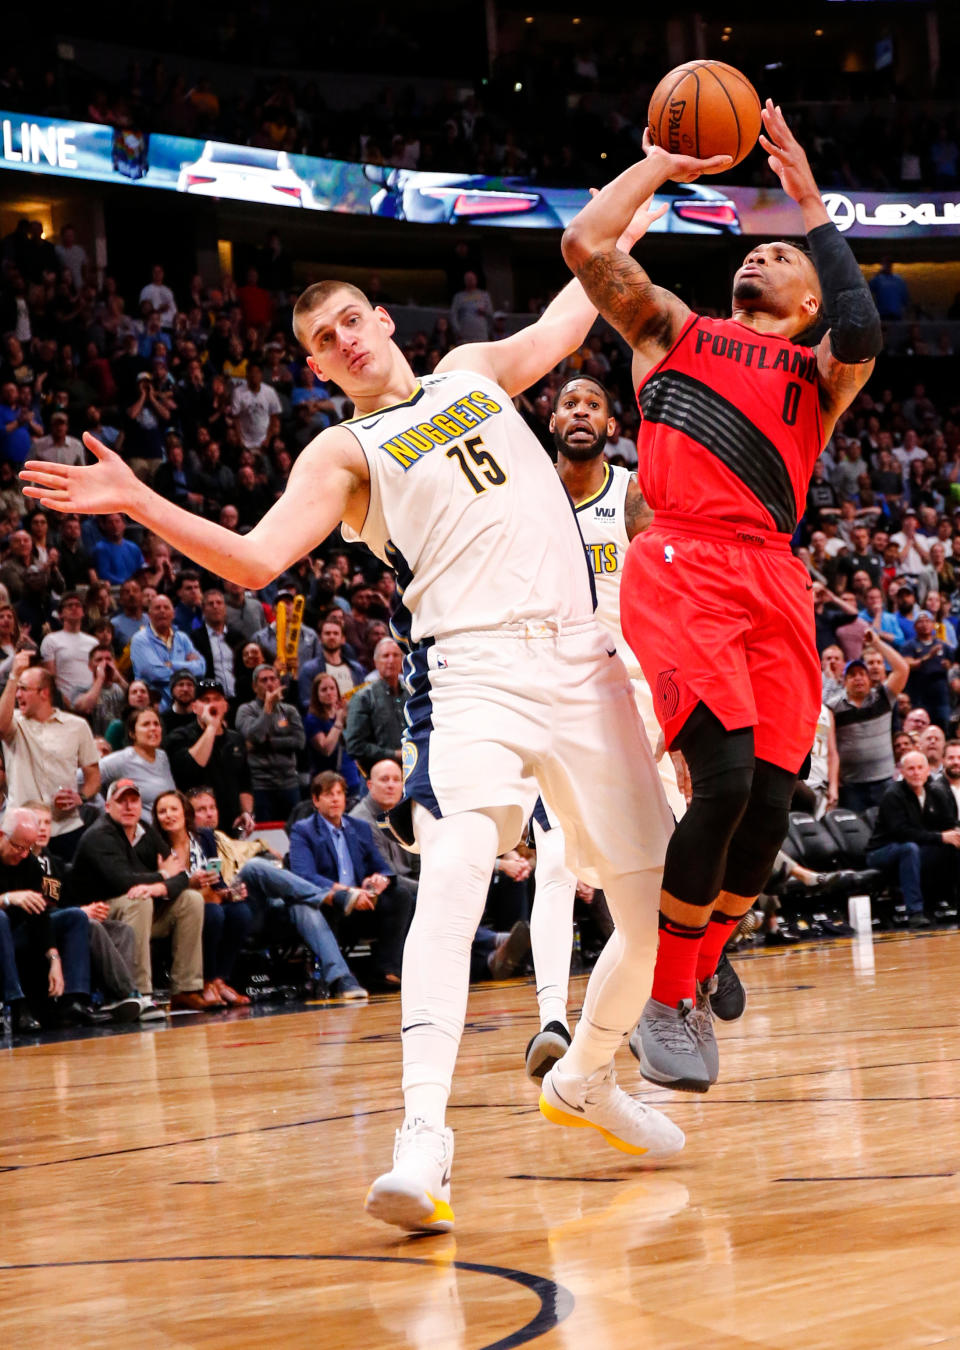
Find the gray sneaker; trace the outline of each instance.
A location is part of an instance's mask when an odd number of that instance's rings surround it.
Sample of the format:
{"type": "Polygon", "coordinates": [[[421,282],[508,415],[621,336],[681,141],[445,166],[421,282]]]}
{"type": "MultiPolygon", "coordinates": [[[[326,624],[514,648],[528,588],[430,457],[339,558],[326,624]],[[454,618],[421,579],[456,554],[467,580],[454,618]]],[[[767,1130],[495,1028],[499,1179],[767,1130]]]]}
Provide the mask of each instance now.
{"type": "Polygon", "coordinates": [[[719,1052],[713,1025],[713,1016],[711,1008],[711,996],[716,986],[718,977],[714,976],[702,983],[698,981],[696,1005],[689,1019],[693,1029],[711,1084],[716,1083],[719,1073],[719,1052]]]}
{"type": "Polygon", "coordinates": [[[629,1042],[630,1050],[639,1061],[642,1074],[651,1082],[680,1091],[707,1092],[711,1079],[703,1058],[695,1029],[694,1006],[692,999],[681,999],[675,1008],[649,998],[629,1042]]]}

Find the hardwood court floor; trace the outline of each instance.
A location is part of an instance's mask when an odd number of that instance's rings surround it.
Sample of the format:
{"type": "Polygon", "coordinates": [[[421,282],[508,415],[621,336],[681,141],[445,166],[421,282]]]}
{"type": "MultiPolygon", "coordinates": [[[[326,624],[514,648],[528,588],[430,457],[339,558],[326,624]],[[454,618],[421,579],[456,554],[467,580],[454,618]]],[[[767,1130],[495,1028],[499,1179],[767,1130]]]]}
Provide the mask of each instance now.
{"type": "Polygon", "coordinates": [[[960,933],[940,933],[761,953],[737,963],[751,996],[744,1021],[721,1029],[722,1081],[702,1099],[642,1088],[629,1054],[622,1055],[621,1079],[667,1109],[688,1133],[687,1149],[669,1170],[646,1172],[584,1131],[564,1131],[543,1121],[522,1070],[522,1050],[535,1025],[535,999],[528,982],[473,991],[450,1115],[457,1137],[453,1197],[457,1233],[412,1241],[366,1218],[360,1206],[368,1182],[388,1164],[399,1099],[398,1001],[254,1019],[242,1015],[128,1035],[1,1052],[0,1069],[0,1346],[22,1348],[338,1347],[467,1350],[528,1344],[582,1350],[699,1350],[960,1347],[960,1030],[956,1009],[960,933]]]}

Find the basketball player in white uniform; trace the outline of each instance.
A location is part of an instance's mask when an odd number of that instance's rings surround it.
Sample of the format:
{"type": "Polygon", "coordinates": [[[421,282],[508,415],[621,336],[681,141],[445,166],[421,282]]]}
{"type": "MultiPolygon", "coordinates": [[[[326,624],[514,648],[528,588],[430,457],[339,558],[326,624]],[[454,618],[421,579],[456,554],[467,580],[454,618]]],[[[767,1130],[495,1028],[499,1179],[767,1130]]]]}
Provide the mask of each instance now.
{"type": "MultiPolygon", "coordinates": [[[[516,845],[542,782],[563,827],[577,873],[603,887],[617,928],[593,972],[572,1046],[544,1081],[540,1110],[556,1124],[593,1127],[614,1147],[655,1161],[675,1154],[684,1136],[667,1118],[617,1088],[612,1061],[650,987],[656,943],[660,872],[672,823],[624,667],[593,615],[592,587],[570,502],[549,461],[510,401],[583,342],[596,314],[576,281],[566,286],[534,325],[500,342],[464,346],[446,355],[434,376],[418,381],[394,340],[390,316],[342,281],[309,286],[294,307],[294,328],[316,376],[339,385],[355,404],[357,419],[325,429],[296,459],[285,494],[245,537],[175,506],[145,487],[117,455],[88,434],[94,466],[28,464],[23,471],[26,493],[53,509],[86,513],[126,512],[201,566],[257,590],[322,542],[341,521],[396,568],[403,594],[397,629],[412,643],[407,662],[406,788],[422,862],[417,908],[404,953],[402,996],[404,1122],[396,1137],[393,1167],[371,1185],[365,1205],[371,1214],[410,1230],[448,1231],[454,1223],[449,1194],[454,1137],[443,1119],[466,1009],[470,950],[496,855],[516,845]]],[[[621,244],[630,248],[653,218],[641,207],[621,244]]]]}
{"type": "MultiPolygon", "coordinates": [[[[574,504],[597,597],[596,618],[614,640],[632,681],[637,705],[652,747],[663,744],[648,685],[637,660],[623,637],[620,622],[620,580],[628,544],[653,519],[631,471],[608,463],[604,456],[605,439],[615,429],[607,390],[591,376],[573,376],[558,390],[550,425],[558,454],[557,471],[574,504]]],[[[527,1076],[539,1080],[563,1054],[570,1038],[566,1014],[576,879],[566,864],[564,841],[548,802],[533,814],[532,831],[537,854],[536,891],[530,926],[541,1027],[524,1052],[527,1076]]],[[[686,810],[673,759],[662,752],[658,769],[669,806],[677,819],[686,810]]]]}

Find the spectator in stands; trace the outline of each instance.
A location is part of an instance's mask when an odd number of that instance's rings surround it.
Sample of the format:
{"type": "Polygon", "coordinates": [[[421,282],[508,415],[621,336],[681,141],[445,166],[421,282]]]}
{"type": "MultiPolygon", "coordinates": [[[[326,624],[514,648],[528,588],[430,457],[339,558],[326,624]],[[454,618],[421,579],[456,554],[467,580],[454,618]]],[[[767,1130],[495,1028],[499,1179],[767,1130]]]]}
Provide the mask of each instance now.
{"type": "Polygon", "coordinates": [[[922,928],[931,926],[925,911],[925,899],[954,894],[957,882],[960,841],[957,805],[948,786],[930,778],[930,768],[923,751],[913,750],[904,754],[900,762],[902,781],[892,783],[881,798],[876,822],[868,846],[866,857],[868,866],[886,870],[895,868],[911,927],[922,928]]]}
{"type": "Polygon", "coordinates": [[[100,760],[101,783],[104,789],[117,780],[131,781],[136,785],[141,801],[143,824],[151,822],[153,805],[159,793],[174,789],[175,785],[167,753],[161,748],[163,727],[159,714],[150,706],[131,713],[128,720],[128,745],[124,748],[107,755],[100,760]]]}
{"type": "Polygon", "coordinates": [[[902,520],[901,529],[891,536],[891,543],[895,544],[899,551],[899,566],[902,573],[914,578],[919,576],[929,561],[929,550],[932,540],[918,532],[918,517],[917,510],[911,507],[904,512],[902,520]]]}
{"type": "MultiPolygon", "coordinates": [[[[297,651],[298,668],[318,656],[320,645],[317,633],[304,623],[300,629],[297,651]]],[[[258,630],[252,638],[260,647],[267,662],[275,662],[277,655],[277,623],[275,618],[270,624],[258,630]]],[[[297,587],[285,576],[280,582],[275,598],[276,609],[285,604],[288,611],[287,618],[288,626],[291,621],[293,604],[298,592],[297,587]]]]}
{"type": "Polygon", "coordinates": [[[126,743],[127,720],[130,712],[152,706],[155,700],[146,684],[140,680],[133,680],[127,685],[126,702],[118,717],[109,723],[103,737],[113,749],[121,749],[126,743]]]}
{"type": "Polygon", "coordinates": [[[870,281],[869,286],[881,319],[898,321],[903,319],[910,302],[909,291],[903,278],[893,271],[893,260],[888,256],[883,259],[880,269],[870,281]]]}
{"type": "Polygon", "coordinates": [[[272,387],[263,383],[261,366],[257,363],[250,363],[247,368],[246,387],[240,385],[234,390],[231,407],[244,448],[255,450],[266,449],[275,435],[279,434],[282,409],[278,395],[272,387]]]}
{"type": "Polygon", "coordinates": [[[226,610],[226,622],[229,629],[238,632],[246,640],[252,639],[256,633],[266,626],[266,619],[262,603],[254,596],[250,595],[238,584],[227,581],[224,585],[224,594],[226,610]]]}
{"type": "Polygon", "coordinates": [[[31,665],[31,653],[22,650],[14,655],[10,674],[0,699],[0,736],[4,743],[8,789],[7,806],[14,808],[36,798],[53,804],[55,818],[50,848],[58,857],[71,858],[84,826],[78,808],[100,791],[100,774],[97,750],[90,727],[83,719],[53,707],[54,680],[49,671],[31,665]],[[82,776],[82,791],[76,789],[78,769],[82,776]]]}
{"type": "MultiPolygon", "coordinates": [[[[159,1015],[154,1000],[136,995],[134,971],[135,933],[128,924],[108,918],[109,907],[101,902],[77,905],[88,918],[91,982],[106,993],[108,1001],[101,1009],[116,1021],[150,1020],[159,1015]]],[[[67,871],[63,862],[48,852],[52,818],[51,808],[44,803],[34,800],[24,808],[33,812],[37,822],[37,837],[31,850],[43,873],[43,892],[49,906],[54,908],[64,902],[63,884],[67,871]]]]}
{"type": "Polygon", "coordinates": [[[177,601],[174,613],[174,626],[192,638],[195,629],[201,627],[203,622],[201,586],[199,574],[191,569],[184,569],[177,576],[175,590],[177,601]]]}
{"type": "Polygon", "coordinates": [[[457,343],[486,342],[493,337],[494,306],[489,293],[479,287],[478,278],[475,272],[468,270],[463,275],[463,288],[453,296],[450,309],[450,319],[457,343]]]}
{"type": "Polygon", "coordinates": [[[183,793],[175,789],[161,794],[154,803],[153,823],[173,858],[188,875],[190,887],[202,894],[204,902],[203,945],[203,999],[210,1007],[247,1005],[251,1000],[230,985],[237,956],[253,927],[254,919],[252,909],[246,902],[246,889],[241,881],[229,887],[221,881],[218,855],[214,832],[196,827],[194,808],[183,793]]]}
{"type": "Polygon", "coordinates": [[[207,678],[198,685],[194,722],[171,736],[168,749],[174,778],[180,789],[189,792],[203,786],[214,792],[219,817],[229,823],[229,828],[246,836],[253,828],[254,802],[248,761],[243,737],[226,725],[228,706],[222,685],[215,678],[207,678]]]}
{"type": "Polygon", "coordinates": [[[162,265],[156,264],[152,268],[151,281],[140,290],[139,301],[141,308],[146,300],[149,304],[151,309],[158,314],[164,328],[172,327],[177,311],[175,298],[171,289],[165,283],[165,273],[162,265]]]}
{"type": "Polygon", "coordinates": [[[840,806],[860,813],[878,803],[893,776],[892,731],[893,710],[898,696],[906,684],[909,672],[907,664],[894,648],[877,637],[873,629],[869,629],[865,637],[865,649],[878,651],[892,669],[889,677],[879,686],[873,685],[865,662],[862,658],[849,662],[845,667],[843,692],[826,700],[834,716],[840,776],[839,799],[840,806]]]}
{"type": "Polygon", "coordinates": [[[128,686],[118,669],[111,649],[96,644],[87,657],[92,682],[89,687],[78,694],[72,695],[69,704],[71,711],[84,718],[89,724],[95,736],[104,736],[111,723],[123,714],[126,707],[128,686]]]}
{"type": "Polygon", "coordinates": [[[192,725],[194,720],[194,704],[196,696],[196,679],[188,669],[182,669],[174,673],[171,683],[171,704],[161,717],[166,739],[174,732],[185,726],[192,725]]]}
{"type": "Polygon", "coordinates": [[[61,631],[46,634],[41,643],[40,653],[44,666],[52,675],[61,696],[69,706],[78,695],[90,687],[93,678],[89,663],[90,652],[98,645],[95,638],[81,630],[84,613],[83,603],[76,592],[64,592],[60,601],[61,631]]]}
{"type": "Polygon", "coordinates": [[[209,788],[199,787],[191,790],[190,799],[194,808],[196,827],[213,831],[222,867],[224,884],[231,885],[238,879],[246,886],[255,921],[255,930],[264,926],[267,910],[280,907],[297,934],[313,954],[331,998],[364,999],[367,993],[352,974],[323,912],[324,895],[318,888],[268,859],[272,852],[261,840],[233,840],[218,829],[219,817],[214,795],[209,788]]]}
{"type": "Polygon", "coordinates": [[[254,697],[253,682],[254,673],[259,666],[265,662],[265,655],[259,644],[253,640],[243,644],[240,650],[240,659],[239,664],[235,663],[236,681],[236,706],[249,701],[254,697]]]}
{"type": "Polygon", "coordinates": [[[16,383],[9,381],[0,388],[0,456],[18,468],[31,457],[34,437],[37,433],[31,408],[21,403],[16,383]]]}
{"type": "Polygon", "coordinates": [[[960,740],[951,740],[945,744],[943,756],[943,782],[949,787],[960,812],[960,740]]]}
{"type": "Polygon", "coordinates": [[[119,592],[120,612],[112,617],[111,624],[121,647],[127,647],[135,634],[147,626],[148,620],[144,612],[142,588],[136,579],[130,578],[121,585],[119,592]]]}
{"type": "Polygon", "coordinates": [[[55,246],[56,256],[62,267],[69,271],[75,291],[79,292],[86,283],[89,262],[86,249],[77,241],[75,229],[72,224],[65,224],[60,230],[60,243],[55,246]]]}
{"type": "Polygon", "coordinates": [[[153,991],[150,939],[172,935],[171,1009],[206,1011],[203,995],[202,956],[203,896],[190,888],[187,872],[172,858],[158,865],[157,861],[165,852],[163,842],[152,826],[142,827],[140,792],[130,779],[117,779],[107,792],[106,814],[89,827],[79,847],[68,883],[69,894],[83,903],[106,901],[110,918],[120,918],[134,929],[136,939],[134,975],[141,995],[153,991]]]}
{"type": "Polygon", "coordinates": [[[60,518],[59,548],[58,567],[68,590],[91,584],[97,578],[91,559],[82,543],[82,531],[79,517],[74,515],[65,515],[60,518]]]}
{"type": "Polygon", "coordinates": [[[357,766],[345,749],[343,742],[343,733],[346,723],[347,709],[335,680],[329,673],[321,673],[314,677],[304,719],[304,728],[312,775],[328,770],[341,773],[347,785],[348,802],[352,803],[362,796],[364,788],[357,766]]]}
{"type": "MultiPolygon", "coordinates": [[[[18,958],[17,971],[4,976],[5,1001],[12,1002],[24,997],[16,988],[20,982],[47,1012],[46,999],[64,999],[59,1011],[62,1022],[95,1025],[108,1021],[110,1015],[96,1011],[90,1004],[90,959],[89,920],[80,910],[48,911],[44,873],[32,853],[39,827],[33,812],[21,807],[7,809],[0,832],[0,906],[4,910],[18,958]]],[[[33,1029],[21,1011],[19,1030],[33,1029]]]]}
{"type": "Polygon", "coordinates": [[[191,639],[182,631],[173,627],[174,607],[167,595],[156,595],[150,604],[148,625],[133,636],[130,645],[130,658],[136,678],[143,680],[150,689],[159,692],[161,711],[170,706],[170,684],[175,671],[186,668],[198,679],[206,675],[204,659],[196,650],[191,639]]]}
{"type": "Polygon", "coordinates": [[[31,458],[48,462],[81,465],[86,463],[87,458],[83,443],[68,434],[69,419],[65,412],[55,412],[50,419],[50,433],[36,438],[33,442],[30,454],[31,458]]]}
{"type": "Polygon", "coordinates": [[[948,678],[950,664],[955,658],[955,653],[935,637],[933,616],[925,610],[919,613],[915,621],[915,638],[902,646],[902,653],[911,672],[907,689],[914,707],[922,707],[929,713],[931,721],[943,729],[948,725],[950,714],[950,702],[948,678]]]}
{"type": "Polygon", "coordinates": [[[208,675],[220,683],[228,700],[234,699],[236,692],[236,649],[243,644],[243,634],[227,627],[227,612],[224,592],[215,588],[210,588],[203,593],[201,623],[192,631],[192,637],[197,649],[204,658],[208,675]]]}
{"type": "Polygon", "coordinates": [[[362,689],[350,699],[346,728],[346,749],[363,773],[367,773],[377,760],[388,758],[400,763],[400,750],[404,726],[404,694],[400,681],[402,658],[399,646],[389,637],[379,642],[374,654],[374,663],[380,678],[362,689]]]}
{"type": "MultiPolygon", "coordinates": [[[[371,768],[367,784],[368,791],[349,813],[351,818],[365,821],[371,828],[377,848],[395,873],[398,891],[409,896],[411,907],[415,904],[419,869],[419,856],[403,848],[388,831],[379,829],[377,819],[396,807],[403,796],[403,781],[400,767],[391,759],[383,759],[375,763],[371,768]]],[[[392,982],[389,977],[385,977],[388,983],[392,982]]]]}
{"type": "Polygon", "coordinates": [[[255,670],[253,678],[254,699],[240,706],[236,716],[236,729],[245,739],[253,789],[256,817],[260,820],[284,820],[300,801],[300,795],[296,756],[306,743],[300,713],[293,705],[282,701],[282,685],[273,666],[263,664],[255,670]]]}
{"type": "Polygon", "coordinates": [[[918,748],[925,754],[930,770],[930,778],[937,779],[943,776],[943,763],[946,740],[945,734],[939,726],[930,725],[921,734],[918,748]]]}
{"type": "Polygon", "coordinates": [[[132,541],[125,539],[125,522],[121,514],[111,514],[101,518],[100,527],[104,537],[94,546],[92,560],[98,577],[114,585],[120,585],[145,566],[145,560],[139,546],[132,541]]]}
{"type": "Polygon", "coordinates": [[[125,450],[131,467],[138,476],[150,481],[163,454],[164,448],[163,439],[171,421],[171,409],[168,401],[162,397],[154,374],[149,371],[142,371],[137,374],[135,394],[126,409],[125,450]]]}
{"type": "Polygon", "coordinates": [[[900,648],[905,640],[903,632],[896,615],[885,609],[883,593],[879,586],[874,585],[866,592],[866,604],[859,614],[860,618],[869,625],[877,636],[881,636],[895,648],[900,648]]]}
{"type": "Polygon", "coordinates": [[[335,681],[341,696],[345,696],[354,688],[363,684],[365,676],[362,667],[356,662],[348,660],[344,657],[345,636],[342,624],[335,619],[326,618],[319,627],[320,650],[317,656],[305,662],[300,668],[298,676],[298,690],[301,703],[305,706],[309,703],[312,689],[316,676],[321,673],[326,673],[335,681]]]}
{"type": "Polygon", "coordinates": [[[314,814],[295,823],[290,834],[290,864],[293,871],[323,892],[332,912],[335,929],[340,934],[358,928],[375,940],[374,967],[382,983],[400,984],[403,945],[412,913],[412,901],[409,893],[401,893],[392,870],[377,849],[371,828],[365,821],[346,816],[346,784],[341,775],[325,771],[310,783],[314,814]]]}

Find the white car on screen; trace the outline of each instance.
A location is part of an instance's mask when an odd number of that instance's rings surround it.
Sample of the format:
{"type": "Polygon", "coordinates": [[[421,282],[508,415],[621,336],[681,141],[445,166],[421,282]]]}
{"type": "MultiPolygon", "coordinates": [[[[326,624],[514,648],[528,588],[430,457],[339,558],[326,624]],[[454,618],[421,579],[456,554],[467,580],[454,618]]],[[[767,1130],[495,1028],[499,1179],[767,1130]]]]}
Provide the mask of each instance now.
{"type": "Polygon", "coordinates": [[[268,204],[295,206],[316,209],[313,193],[308,183],[295,172],[286,151],[208,141],[200,157],[195,162],[181,166],[177,186],[179,191],[197,195],[268,204]]]}

